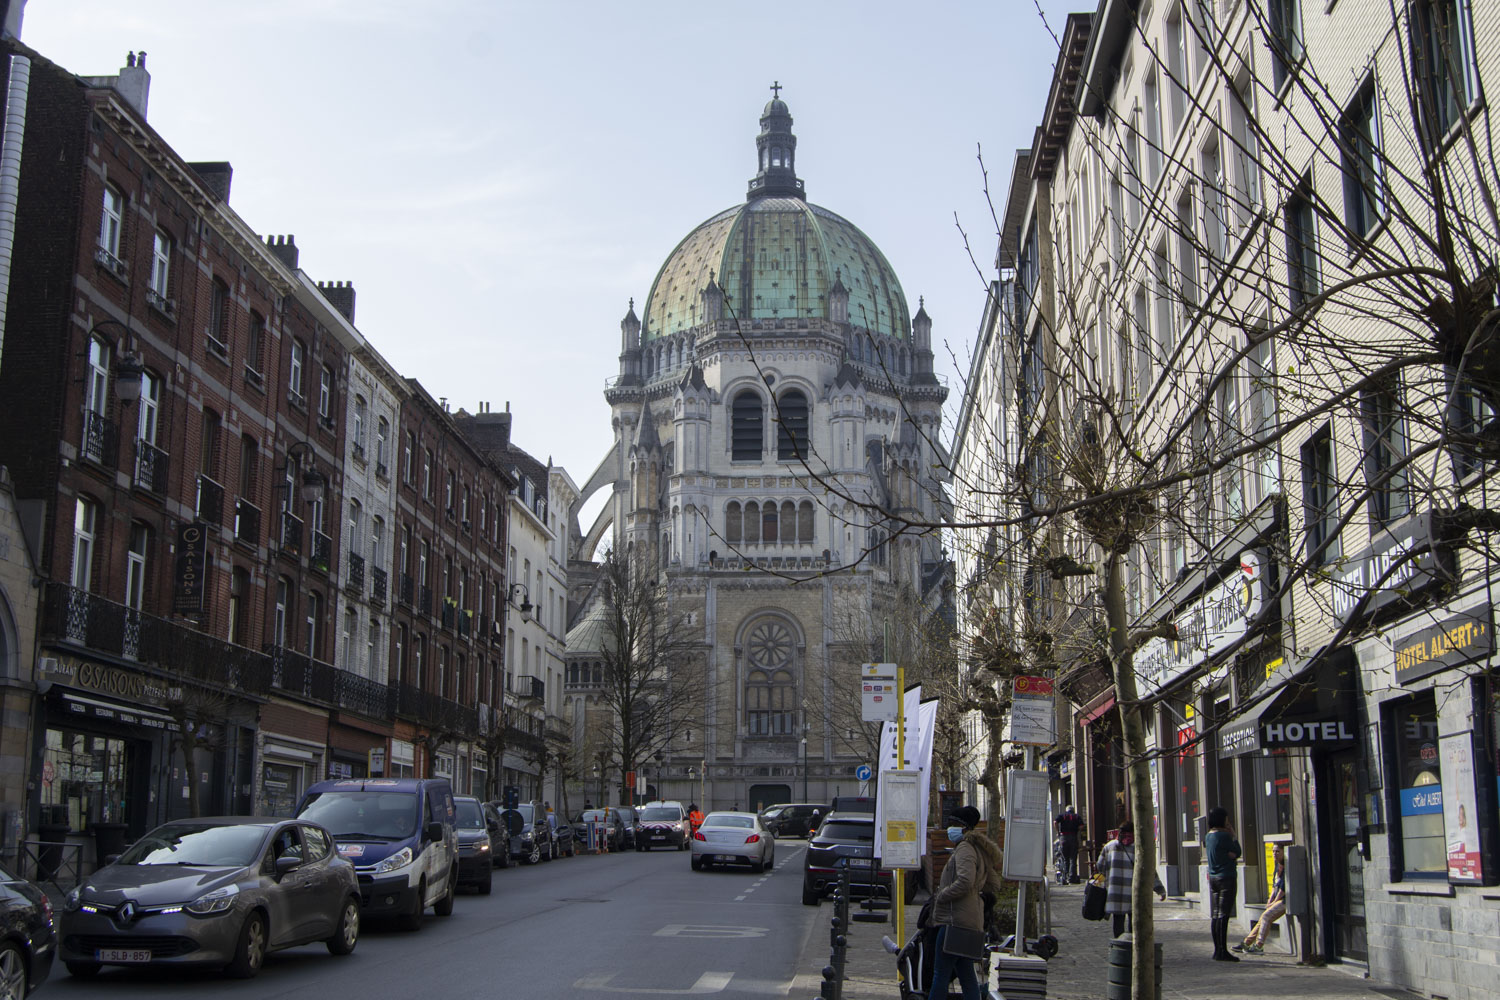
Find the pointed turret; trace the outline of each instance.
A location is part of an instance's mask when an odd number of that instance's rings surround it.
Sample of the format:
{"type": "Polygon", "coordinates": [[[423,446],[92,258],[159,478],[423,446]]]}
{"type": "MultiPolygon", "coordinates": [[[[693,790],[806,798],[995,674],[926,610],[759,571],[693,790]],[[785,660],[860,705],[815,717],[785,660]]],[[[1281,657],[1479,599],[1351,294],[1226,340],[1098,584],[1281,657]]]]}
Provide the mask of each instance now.
{"type": "Polygon", "coordinates": [[[842,282],[841,277],[841,270],[836,270],[834,283],[828,293],[829,315],[830,321],[841,324],[848,322],[849,292],[842,282]]]}
{"type": "Polygon", "coordinates": [[[633,308],[633,298],[631,298],[627,313],[621,322],[622,347],[620,357],[620,376],[617,384],[621,386],[639,386],[641,381],[640,374],[640,339],[641,323],[633,308]]]}
{"type": "Polygon", "coordinates": [[[925,310],[925,297],[919,297],[919,309],[912,321],[913,353],[913,382],[934,383],[936,379],[933,373],[933,353],[931,349],[931,336],[932,322],[925,310]]]}
{"type": "Polygon", "coordinates": [[[772,85],[773,98],[764,108],[760,121],[761,131],[756,140],[759,170],[748,186],[747,201],[767,197],[790,197],[806,200],[803,182],[795,174],[795,160],[796,138],[792,131],[792,119],[787,104],[779,99],[780,84],[772,85]]]}
{"type": "Polygon", "coordinates": [[[700,293],[704,322],[713,323],[721,319],[723,314],[724,294],[722,288],[716,281],[715,274],[711,269],[709,282],[700,293]]]}

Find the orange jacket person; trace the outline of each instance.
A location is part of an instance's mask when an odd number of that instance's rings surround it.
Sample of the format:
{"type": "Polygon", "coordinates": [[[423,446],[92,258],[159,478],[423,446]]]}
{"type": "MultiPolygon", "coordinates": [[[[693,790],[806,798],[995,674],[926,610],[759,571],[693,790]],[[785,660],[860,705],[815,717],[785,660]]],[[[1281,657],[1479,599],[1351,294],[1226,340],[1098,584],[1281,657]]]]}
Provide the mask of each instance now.
{"type": "Polygon", "coordinates": [[[704,820],[704,815],[698,808],[694,802],[690,806],[688,820],[689,818],[692,833],[695,835],[704,820]]]}

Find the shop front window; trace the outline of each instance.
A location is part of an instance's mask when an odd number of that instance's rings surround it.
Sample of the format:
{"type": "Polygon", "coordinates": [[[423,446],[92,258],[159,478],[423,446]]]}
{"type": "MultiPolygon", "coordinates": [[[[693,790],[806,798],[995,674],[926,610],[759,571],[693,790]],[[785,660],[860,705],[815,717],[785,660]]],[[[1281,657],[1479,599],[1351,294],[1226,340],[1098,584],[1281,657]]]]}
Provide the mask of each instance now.
{"type": "Polygon", "coordinates": [[[131,757],[129,744],[125,740],[48,728],[43,766],[41,798],[43,823],[67,827],[76,832],[86,831],[96,824],[126,822],[131,757]]]}
{"type": "Polygon", "coordinates": [[[262,764],[262,815],[277,816],[293,816],[303,788],[305,769],[302,765],[284,764],[267,761],[262,764]]]}
{"type": "Polygon", "coordinates": [[[1391,769],[1398,797],[1393,835],[1392,875],[1397,878],[1447,878],[1447,863],[1435,698],[1431,692],[1387,706],[1386,726],[1393,735],[1391,769]]]}

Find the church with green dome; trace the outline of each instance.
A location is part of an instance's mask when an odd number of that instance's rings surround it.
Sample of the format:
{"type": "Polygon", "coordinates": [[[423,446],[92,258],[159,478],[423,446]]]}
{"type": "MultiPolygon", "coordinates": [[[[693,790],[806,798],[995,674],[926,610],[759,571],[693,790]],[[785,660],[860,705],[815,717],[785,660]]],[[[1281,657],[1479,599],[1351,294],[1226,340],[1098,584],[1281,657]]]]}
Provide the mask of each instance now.
{"type": "MultiPolygon", "coordinates": [[[[698,801],[705,810],[858,794],[857,765],[874,762],[869,728],[859,723],[858,665],[878,654],[886,624],[906,632],[943,602],[949,574],[938,531],[912,527],[939,521],[946,506],[942,407],[948,390],[934,374],[930,319],[920,304],[913,316],[897,275],[877,245],[851,221],[808,201],[797,168],[792,114],[778,93],[764,108],[755,142],[757,168],[743,202],[713,215],[690,231],[666,257],[637,313],[634,302],[621,323],[620,371],[605,389],[615,431],[612,447],[583,489],[572,514],[601,490],[609,497],[591,527],[573,530],[584,560],[606,542],[637,565],[655,567],[668,592],[673,619],[701,646],[702,702],[676,733],[665,736],[654,791],[663,797],[698,801]]],[[[568,658],[585,679],[599,627],[569,634],[568,658]]],[[[571,684],[575,735],[590,727],[588,692],[571,684]]]]}

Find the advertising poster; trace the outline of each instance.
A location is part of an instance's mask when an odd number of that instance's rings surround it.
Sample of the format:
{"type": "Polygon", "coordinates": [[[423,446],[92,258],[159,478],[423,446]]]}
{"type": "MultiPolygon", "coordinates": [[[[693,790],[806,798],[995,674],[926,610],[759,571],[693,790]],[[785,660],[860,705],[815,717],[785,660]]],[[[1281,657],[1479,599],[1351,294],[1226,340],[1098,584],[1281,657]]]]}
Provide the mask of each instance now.
{"type": "Polygon", "coordinates": [[[1449,883],[1484,884],[1483,858],[1479,834],[1473,744],[1470,732],[1441,736],[1440,741],[1440,762],[1443,793],[1442,802],[1446,844],[1449,883]]]}

